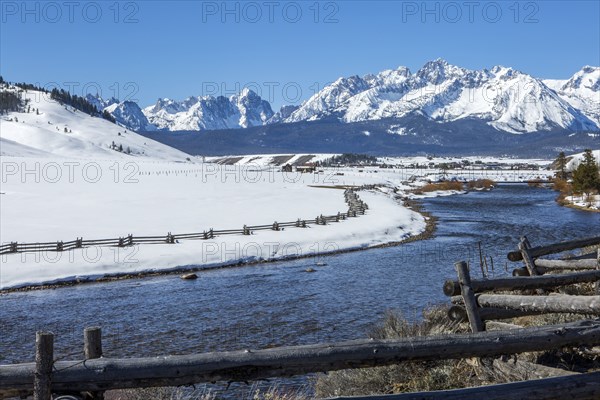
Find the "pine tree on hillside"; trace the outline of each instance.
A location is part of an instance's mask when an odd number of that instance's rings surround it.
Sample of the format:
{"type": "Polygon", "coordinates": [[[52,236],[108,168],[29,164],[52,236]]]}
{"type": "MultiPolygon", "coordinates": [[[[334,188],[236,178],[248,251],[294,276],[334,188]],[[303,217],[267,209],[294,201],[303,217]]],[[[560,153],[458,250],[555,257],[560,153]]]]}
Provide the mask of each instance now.
{"type": "Polygon", "coordinates": [[[590,149],[586,149],[584,153],[583,160],[576,169],[573,174],[573,188],[575,192],[588,194],[588,195],[595,191],[600,190],[600,176],[597,162],[590,149]]]}
{"type": "Polygon", "coordinates": [[[556,172],[555,177],[562,180],[566,180],[567,178],[567,173],[566,169],[567,163],[567,159],[564,152],[560,152],[556,160],[555,159],[556,168],[556,172]]]}

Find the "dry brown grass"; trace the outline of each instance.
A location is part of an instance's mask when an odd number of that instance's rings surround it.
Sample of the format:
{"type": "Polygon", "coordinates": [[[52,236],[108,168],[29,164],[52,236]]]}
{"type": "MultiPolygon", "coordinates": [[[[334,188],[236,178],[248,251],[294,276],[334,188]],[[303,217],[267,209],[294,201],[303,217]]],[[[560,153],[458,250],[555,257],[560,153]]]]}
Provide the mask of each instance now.
{"type": "Polygon", "coordinates": [[[570,203],[566,200],[566,197],[572,194],[572,187],[570,183],[564,180],[559,179],[555,178],[552,185],[553,190],[560,192],[556,200],[559,205],[565,206],[570,203]]]}
{"type": "MultiPolygon", "coordinates": [[[[219,396],[207,390],[200,389],[169,387],[160,387],[156,388],[134,389],[108,391],[105,394],[105,400],[218,400],[219,396]]],[[[266,390],[250,389],[250,394],[242,395],[244,400],[308,400],[309,398],[302,390],[292,391],[286,391],[275,385],[266,390]]]]}
{"type": "Polygon", "coordinates": [[[532,180],[528,180],[527,182],[528,186],[533,187],[544,187],[545,183],[543,180],[539,179],[534,179],[532,180]]]}
{"type": "Polygon", "coordinates": [[[491,189],[497,185],[496,182],[490,179],[479,179],[477,180],[471,181],[467,183],[468,190],[469,189],[491,189]]]}
{"type": "MultiPolygon", "coordinates": [[[[404,362],[394,366],[337,371],[318,378],[315,384],[316,395],[320,397],[353,396],[443,390],[510,382],[531,379],[533,370],[511,370],[509,374],[505,370],[497,369],[491,358],[460,360],[444,360],[428,362],[404,362]]],[[[372,329],[371,338],[398,338],[449,333],[461,333],[468,332],[468,325],[452,323],[446,316],[447,307],[436,307],[425,311],[422,322],[411,323],[395,313],[388,313],[384,321],[372,329]]],[[[535,364],[540,364],[555,368],[582,372],[600,368],[600,360],[594,356],[590,357],[568,349],[560,349],[552,351],[523,353],[510,358],[535,364]]],[[[527,327],[571,322],[591,317],[586,315],[566,314],[548,314],[546,315],[522,317],[504,321],[510,323],[527,327]]]]}
{"type": "Polygon", "coordinates": [[[181,388],[167,387],[159,387],[155,388],[132,389],[120,390],[107,391],[104,396],[105,400],[185,400],[216,400],[216,395],[209,393],[202,393],[192,390],[187,391],[181,388]]]}
{"type": "Polygon", "coordinates": [[[552,187],[553,189],[562,193],[569,193],[572,191],[572,187],[570,183],[565,180],[564,180],[556,178],[553,180],[552,187]]]}
{"type": "MultiPolygon", "coordinates": [[[[319,377],[315,384],[316,393],[318,397],[324,397],[381,394],[451,389],[481,384],[474,367],[464,360],[442,360],[427,362],[406,362],[396,365],[381,367],[336,371],[324,376],[319,377]]],[[[457,324],[449,320],[446,315],[447,307],[434,307],[424,311],[422,322],[412,323],[403,318],[399,314],[391,312],[387,313],[384,320],[372,329],[370,337],[377,339],[395,339],[413,336],[421,336],[467,332],[468,328],[465,324],[457,324]]]]}
{"type": "Polygon", "coordinates": [[[454,181],[444,181],[442,182],[432,183],[428,183],[423,186],[419,188],[414,190],[414,193],[419,194],[436,191],[448,191],[452,190],[459,191],[465,190],[462,182],[454,181]]]}

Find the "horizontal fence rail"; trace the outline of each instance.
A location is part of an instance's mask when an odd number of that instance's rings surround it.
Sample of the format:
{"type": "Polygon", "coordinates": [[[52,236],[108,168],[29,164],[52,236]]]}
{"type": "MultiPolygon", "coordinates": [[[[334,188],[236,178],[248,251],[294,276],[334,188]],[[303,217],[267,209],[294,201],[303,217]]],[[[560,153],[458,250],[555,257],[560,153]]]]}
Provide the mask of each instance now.
{"type": "MultiPolygon", "coordinates": [[[[573,323],[502,331],[411,337],[394,340],[356,340],[338,343],[308,345],[260,350],[250,350],[175,356],[123,359],[101,358],[82,361],[59,361],[54,363],[50,381],[53,392],[70,391],[81,392],[159,386],[175,386],[218,381],[246,381],[345,369],[389,365],[407,361],[421,361],[475,357],[488,357],[509,354],[556,349],[568,346],[589,346],[600,345],[600,320],[583,320],[573,323]]],[[[0,398],[7,398],[18,393],[23,394],[31,391],[36,369],[36,363],[0,365],[0,398]]]]}
{"type": "Polygon", "coordinates": [[[124,247],[139,244],[173,244],[180,240],[191,240],[195,239],[204,240],[212,239],[216,236],[235,235],[251,235],[253,231],[270,230],[279,231],[283,228],[293,227],[304,228],[310,225],[326,225],[332,222],[339,222],[365,214],[369,206],[356,194],[356,190],[374,189],[373,185],[369,185],[354,189],[345,189],[344,194],[345,200],[349,207],[346,212],[339,212],[333,215],[320,215],[312,219],[299,219],[295,221],[281,222],[276,221],[271,224],[257,225],[245,225],[240,229],[230,229],[220,230],[210,229],[206,231],[194,233],[173,234],[170,232],[165,235],[157,236],[134,236],[130,234],[119,238],[101,239],[90,240],[81,238],[67,242],[60,241],[54,242],[27,243],[11,242],[0,246],[0,255],[6,254],[28,252],[56,252],[67,251],[90,246],[105,246],[124,247]]]}
{"type": "MultiPolygon", "coordinates": [[[[600,270],[588,271],[553,275],[526,277],[519,277],[501,278],[481,280],[471,280],[471,288],[476,292],[481,292],[497,290],[504,290],[508,291],[517,290],[529,290],[542,288],[544,289],[580,283],[586,283],[595,282],[600,280],[600,270]]],[[[448,280],[444,283],[443,292],[448,296],[456,296],[461,294],[460,287],[458,281],[448,280]]],[[[591,260],[594,264],[598,265],[595,260],[591,260]]]]}
{"type": "MultiPolygon", "coordinates": [[[[542,256],[590,246],[600,245],[600,236],[564,242],[563,242],[545,246],[533,247],[528,249],[529,255],[532,257],[538,257],[542,256]]],[[[519,261],[523,259],[522,251],[512,251],[508,253],[507,258],[511,261],[519,261]]]]}

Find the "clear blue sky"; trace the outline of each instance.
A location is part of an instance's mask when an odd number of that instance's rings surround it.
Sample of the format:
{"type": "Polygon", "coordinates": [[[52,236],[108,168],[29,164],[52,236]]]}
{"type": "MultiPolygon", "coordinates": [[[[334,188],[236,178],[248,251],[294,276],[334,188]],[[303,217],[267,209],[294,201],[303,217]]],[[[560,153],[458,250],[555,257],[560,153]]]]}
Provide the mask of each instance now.
{"type": "Polygon", "coordinates": [[[341,76],[358,75],[404,66],[416,72],[426,61],[441,57],[453,64],[475,69],[500,65],[511,66],[538,77],[566,79],[585,65],[600,65],[600,1],[473,1],[439,2],[405,1],[258,1],[254,2],[190,1],[86,1],[26,2],[1,0],[0,73],[6,80],[31,82],[52,87],[53,82],[63,87],[71,86],[75,94],[99,90],[104,97],[116,94],[122,99],[136,99],[142,107],[153,103],[160,97],[182,99],[190,95],[215,94],[229,95],[239,87],[249,86],[274,103],[274,108],[306,99],[317,89],[341,76]]]}

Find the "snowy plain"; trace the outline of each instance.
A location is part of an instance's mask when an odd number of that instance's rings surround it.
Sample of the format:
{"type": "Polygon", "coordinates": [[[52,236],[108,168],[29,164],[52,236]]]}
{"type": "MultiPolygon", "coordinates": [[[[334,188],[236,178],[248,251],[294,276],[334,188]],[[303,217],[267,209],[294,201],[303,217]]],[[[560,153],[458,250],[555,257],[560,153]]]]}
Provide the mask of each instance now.
{"type": "MultiPolygon", "coordinates": [[[[279,168],[224,166],[213,164],[182,164],[158,161],[94,161],[2,156],[3,179],[0,212],[2,221],[0,232],[3,242],[45,242],[124,237],[128,235],[146,236],[200,232],[211,229],[239,229],[245,225],[261,225],[334,214],[347,211],[342,190],[322,186],[338,186],[341,177],[331,174],[282,173],[279,168]]],[[[243,261],[266,260],[378,245],[401,240],[424,231],[425,221],[421,215],[403,206],[385,191],[360,191],[359,196],[371,207],[366,215],[325,226],[311,226],[307,228],[287,228],[283,231],[260,231],[250,236],[218,236],[211,240],[183,240],[175,244],[158,244],[135,246],[131,248],[90,248],[60,253],[48,252],[3,255],[0,267],[0,288],[92,276],[175,268],[185,266],[221,265],[243,261]]],[[[365,174],[352,177],[352,184],[385,183],[384,175],[365,174]]]]}

